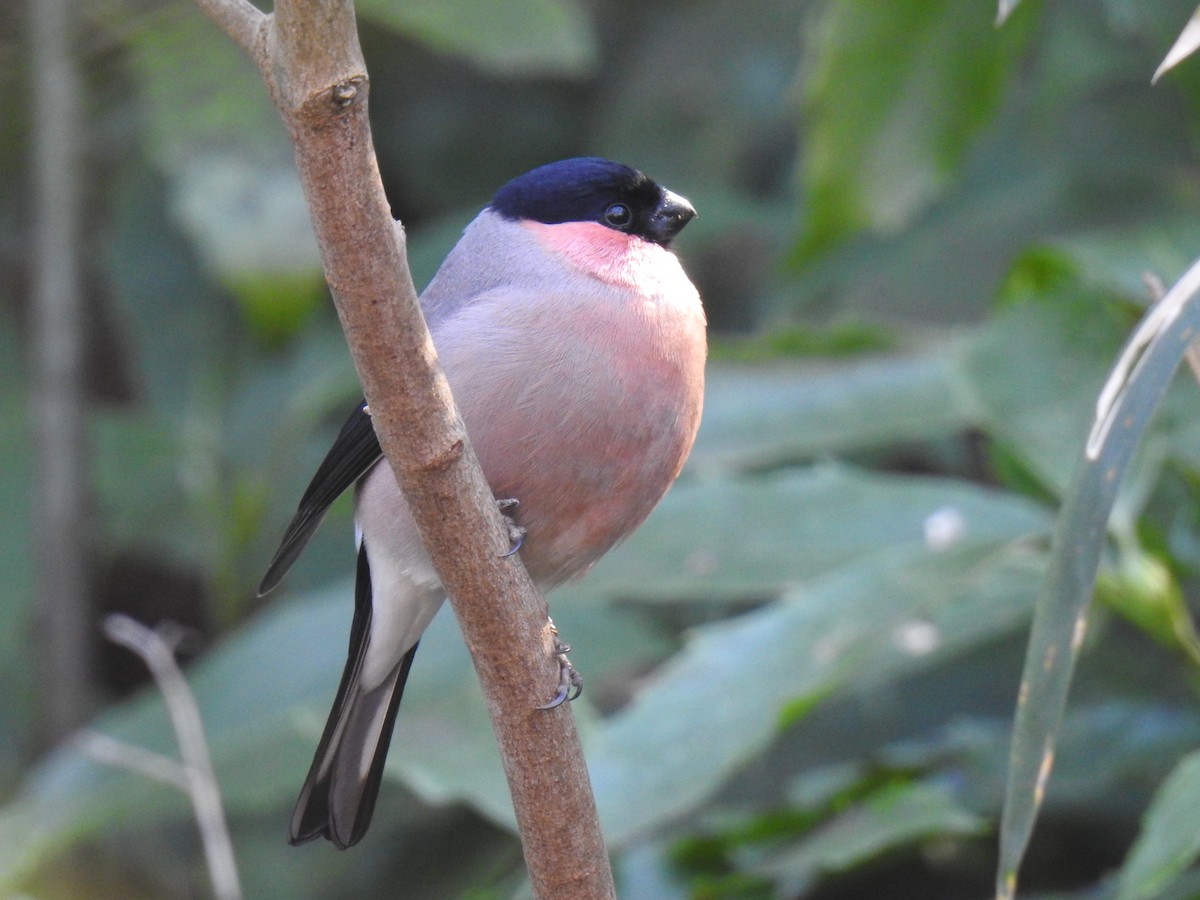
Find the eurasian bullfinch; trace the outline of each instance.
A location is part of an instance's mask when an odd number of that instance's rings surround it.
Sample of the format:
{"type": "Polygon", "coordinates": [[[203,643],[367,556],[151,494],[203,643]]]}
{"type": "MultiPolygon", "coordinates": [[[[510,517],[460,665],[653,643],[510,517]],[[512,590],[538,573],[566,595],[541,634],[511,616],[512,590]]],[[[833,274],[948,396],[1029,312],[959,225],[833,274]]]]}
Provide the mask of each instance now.
{"type": "MultiPolygon", "coordinates": [[[[699,296],[668,245],[696,213],[689,203],[632,168],[599,158],[576,158],[544,165],[507,183],[467,228],[421,297],[421,305],[459,410],[494,496],[520,502],[512,516],[525,533],[519,553],[533,579],[543,591],[581,574],[643,521],[675,480],[693,444],[701,413],[706,346],[705,319],[699,296]]],[[[363,404],[350,416],[307,489],[261,584],[260,595],[274,588],[301,551],[335,497],[356,484],[357,583],[348,659],[334,705],[290,822],[293,845],[323,836],[343,850],[361,840],[370,822],[399,703],[421,635],[445,598],[363,404]]]]}

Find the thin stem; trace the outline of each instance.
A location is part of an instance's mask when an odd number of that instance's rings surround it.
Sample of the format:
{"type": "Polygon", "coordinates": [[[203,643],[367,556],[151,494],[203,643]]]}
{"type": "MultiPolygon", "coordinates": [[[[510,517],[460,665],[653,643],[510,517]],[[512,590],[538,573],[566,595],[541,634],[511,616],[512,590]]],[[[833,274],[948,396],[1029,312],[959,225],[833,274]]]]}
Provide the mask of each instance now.
{"type": "Polygon", "coordinates": [[[80,271],[81,143],[82,116],[81,85],[73,48],[75,11],[71,0],[30,0],[29,15],[38,102],[33,104],[33,135],[35,266],[31,316],[32,394],[36,467],[34,544],[37,578],[37,631],[43,739],[58,740],[84,721],[92,709],[91,670],[91,619],[88,591],[89,548],[86,533],[86,462],[84,429],[83,306],[80,271]]]}
{"type": "Polygon", "coordinates": [[[81,752],[98,762],[111,766],[123,768],[185,792],[189,792],[190,786],[187,772],[182,764],[171,758],[98,732],[84,730],[77,735],[76,742],[81,752]]]}
{"type": "Polygon", "coordinates": [[[222,900],[239,900],[242,896],[232,844],[225,819],[218,783],[214,772],[198,707],[174,656],[174,645],[159,631],[151,629],[124,615],[114,613],[104,621],[104,630],[110,639],[134,652],[143,659],[161,693],[176,736],[183,764],[182,768],[205,850],[206,859],[215,895],[222,900]]]}
{"type": "Polygon", "coordinates": [[[257,42],[260,31],[269,17],[246,0],[195,0],[196,6],[244,51],[254,59],[258,51],[257,42]]]}

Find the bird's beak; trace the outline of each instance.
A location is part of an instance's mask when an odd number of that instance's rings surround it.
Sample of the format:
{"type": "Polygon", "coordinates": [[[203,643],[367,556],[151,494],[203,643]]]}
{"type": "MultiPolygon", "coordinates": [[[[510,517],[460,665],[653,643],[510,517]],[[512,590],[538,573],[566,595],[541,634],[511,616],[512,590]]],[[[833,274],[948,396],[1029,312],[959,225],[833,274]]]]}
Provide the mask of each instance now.
{"type": "Polygon", "coordinates": [[[650,219],[649,230],[655,242],[666,247],[670,242],[697,214],[694,208],[684,197],[662,188],[660,201],[650,219]]]}

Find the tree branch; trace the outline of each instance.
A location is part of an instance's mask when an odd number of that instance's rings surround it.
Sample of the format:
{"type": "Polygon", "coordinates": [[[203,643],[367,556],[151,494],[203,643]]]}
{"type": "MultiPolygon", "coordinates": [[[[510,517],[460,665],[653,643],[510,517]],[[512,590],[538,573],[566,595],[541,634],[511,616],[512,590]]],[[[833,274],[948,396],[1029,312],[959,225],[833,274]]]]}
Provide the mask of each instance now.
{"type": "Polygon", "coordinates": [[[253,58],[260,57],[259,36],[263,34],[270,17],[259,10],[247,0],[195,0],[197,6],[236,43],[253,58]]]}
{"type": "Polygon", "coordinates": [[[545,603],[516,556],[505,557],[510,540],[454,405],[421,312],[407,263],[403,228],[392,220],[377,168],[367,116],[368,83],[350,0],[278,0],[274,13],[261,20],[245,13],[243,0],[196,0],[204,10],[253,55],[290,132],[326,274],[385,456],[393,469],[456,614],[480,678],[503,759],[534,893],[539,897],[606,898],[616,895],[574,719],[566,704],[549,711],[536,709],[552,695],[559,674],[545,603]]]}
{"type": "Polygon", "coordinates": [[[91,647],[91,616],[88,589],[89,544],[85,524],[87,504],[83,359],[83,300],[79,243],[82,187],[81,87],[72,38],[76,19],[70,0],[33,0],[28,4],[34,69],[38,73],[37,100],[33,105],[33,164],[35,179],[33,304],[31,309],[32,417],[35,424],[36,468],[34,546],[36,565],[36,630],[42,740],[57,740],[82,723],[92,710],[91,647]]]}

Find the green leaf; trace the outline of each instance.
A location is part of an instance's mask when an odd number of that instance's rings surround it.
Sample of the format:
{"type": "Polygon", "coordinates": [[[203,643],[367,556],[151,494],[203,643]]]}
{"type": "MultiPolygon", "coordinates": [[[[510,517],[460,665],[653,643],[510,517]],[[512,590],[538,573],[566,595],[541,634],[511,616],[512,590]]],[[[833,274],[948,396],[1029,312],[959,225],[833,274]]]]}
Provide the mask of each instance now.
{"type": "Polygon", "coordinates": [[[113,30],[123,34],[125,48],[145,112],[145,141],[151,157],[167,171],[180,171],[197,155],[221,149],[233,156],[286,161],[291,159],[290,147],[281,121],[263,87],[257,70],[251,59],[211,22],[194,9],[180,4],[163,6],[137,23],[141,27],[131,28],[127,18],[130,11],[121,4],[99,4],[95,11],[126,17],[112,23],[113,30]]]}
{"type": "Polygon", "coordinates": [[[886,4],[860,0],[845,0],[827,6],[807,50],[813,61],[804,86],[805,137],[803,175],[810,202],[804,237],[796,253],[797,261],[808,261],[862,228],[891,232],[901,228],[938,196],[953,179],[977,133],[995,114],[1027,30],[1018,22],[996,31],[985,4],[937,0],[895,0],[886,4]]]}
{"type": "Polygon", "coordinates": [[[1176,878],[1200,856],[1200,751],[1183,759],[1158,791],[1143,820],[1142,830],[1120,873],[1118,900],[1150,900],[1161,896],[1162,890],[1176,878]]]}
{"type": "Polygon", "coordinates": [[[1002,820],[996,889],[998,897],[1010,898],[1015,894],[1017,876],[1045,791],[1074,666],[1085,631],[1087,610],[1117,491],[1136,449],[1185,352],[1200,329],[1200,265],[1198,261],[1141,322],[1115,364],[1095,406],[1095,421],[1064,501],[1054,541],[1048,573],[1038,598],[1017,708],[1007,790],[1002,820]]]}
{"type": "Polygon", "coordinates": [[[192,248],[168,213],[164,182],[151,170],[136,167],[122,180],[114,200],[114,224],[108,272],[130,343],[129,364],[148,404],[166,419],[183,423],[196,414],[201,401],[210,401],[207,414],[217,416],[214,387],[229,380],[233,363],[246,344],[236,306],[206,278],[192,248]]]}
{"type": "Polygon", "coordinates": [[[310,221],[308,209],[291,160],[255,160],[245,155],[194,147],[190,156],[174,171],[171,183],[172,214],[192,240],[213,275],[240,300],[247,319],[263,336],[276,339],[294,334],[326,296],[320,257],[310,221]]]}
{"type": "Polygon", "coordinates": [[[357,5],[360,17],[394,29],[422,42],[434,50],[462,57],[482,68],[501,75],[539,75],[552,74],[580,76],[592,71],[597,59],[596,37],[584,6],[574,0],[517,0],[501,4],[477,2],[473,0],[425,0],[419,3],[399,3],[392,0],[363,0],[357,5]]]}
{"type": "Polygon", "coordinates": [[[785,326],[762,334],[726,336],[715,332],[709,336],[709,361],[762,362],[778,358],[833,357],[862,356],[870,352],[878,353],[896,348],[897,339],[891,332],[879,326],[857,321],[833,323],[829,327],[785,326]]]}
{"type": "Polygon", "coordinates": [[[1122,548],[1118,551],[1116,565],[1101,571],[1096,581],[1095,592],[1098,599],[1123,615],[1162,644],[1178,649],[1188,655],[1194,665],[1200,666],[1200,642],[1183,591],[1166,564],[1161,558],[1134,548],[1122,548]]]}
{"type": "Polygon", "coordinates": [[[606,835],[617,847],[661,823],[687,813],[714,793],[737,769],[763,750],[778,732],[785,710],[805,698],[818,699],[842,688],[878,684],[928,667],[1024,622],[1039,569],[1036,555],[1001,540],[963,541],[962,545],[940,552],[904,546],[837,570],[770,605],[731,620],[696,629],[686,647],[648,681],[632,704],[604,722],[588,745],[589,766],[606,835]]]}
{"type": "Polygon", "coordinates": [[[873,556],[901,550],[921,550],[941,540],[940,531],[946,528],[949,541],[985,541],[1046,532],[1050,524],[1044,512],[1030,502],[956,481],[883,476],[827,463],[811,469],[751,478],[700,480],[677,484],[635,536],[600,562],[586,580],[561,592],[571,598],[681,599],[723,601],[776,596],[781,590],[873,556]]]}
{"type": "Polygon", "coordinates": [[[1194,248],[1194,221],[1192,216],[1161,216],[1133,226],[1062,235],[1046,242],[1044,246],[1062,255],[1074,280],[1090,287],[1120,295],[1143,305],[1153,298],[1145,277],[1149,274],[1169,285],[1188,268],[1194,248]]]}
{"type": "Polygon", "coordinates": [[[1003,308],[962,354],[962,385],[973,398],[987,432],[1020,457],[1043,485],[1060,494],[1070,480],[1073,463],[1090,424],[1095,398],[1121,337],[1117,321],[1103,314],[1105,299],[1075,288],[1076,296],[1068,302],[1066,290],[1045,302],[1021,304],[1003,308]]]}
{"type": "Polygon", "coordinates": [[[299,287],[298,316],[311,309],[313,295],[323,296],[320,259],[293,161],[293,152],[281,122],[250,59],[212,23],[185,6],[169,6],[154,17],[153,26],[128,31],[128,55],[146,111],[145,145],[150,157],[167,176],[173,217],[193,239],[209,270],[240,297],[245,291],[251,319],[273,335],[286,328],[288,316],[276,309],[267,324],[253,285],[261,278],[290,281],[299,287]]]}
{"type": "Polygon", "coordinates": [[[945,787],[930,783],[917,782],[889,785],[841,813],[796,844],[751,867],[749,871],[774,880],[778,896],[800,896],[821,874],[845,871],[888,850],[932,836],[973,836],[984,831],[985,821],[964,808],[945,787]]]}
{"type": "Polygon", "coordinates": [[[706,375],[705,407],[700,431],[689,464],[689,471],[706,472],[715,468],[757,468],[841,452],[874,448],[901,441],[942,438],[979,423],[979,410],[963,385],[954,352],[943,347],[935,351],[909,355],[892,355],[816,365],[790,364],[750,366],[712,365],[706,375]]]}
{"type": "Polygon", "coordinates": [[[162,552],[188,564],[195,564],[214,548],[195,531],[194,524],[185,514],[188,505],[184,469],[186,456],[179,445],[181,434],[167,422],[147,413],[139,413],[127,408],[97,410],[92,417],[89,437],[95,450],[91,476],[95,492],[105,552],[111,552],[136,547],[162,552]]]}

